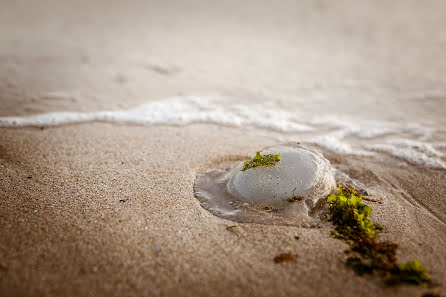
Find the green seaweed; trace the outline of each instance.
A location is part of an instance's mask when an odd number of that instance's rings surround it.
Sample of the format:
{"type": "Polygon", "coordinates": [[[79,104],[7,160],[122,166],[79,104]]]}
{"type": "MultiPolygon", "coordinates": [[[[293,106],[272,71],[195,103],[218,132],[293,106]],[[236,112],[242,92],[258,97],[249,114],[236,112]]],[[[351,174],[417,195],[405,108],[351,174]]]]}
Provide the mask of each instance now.
{"type": "Polygon", "coordinates": [[[371,207],[362,202],[362,196],[354,189],[339,184],[337,193],[329,196],[327,200],[330,206],[331,220],[335,227],[331,234],[335,237],[343,240],[351,246],[347,253],[352,255],[346,259],[346,266],[359,275],[378,273],[384,277],[389,285],[394,285],[402,283],[406,283],[421,286],[426,284],[432,286],[431,280],[425,268],[419,261],[415,260],[398,265],[396,255],[397,245],[389,241],[379,241],[379,233],[383,228],[375,224],[369,217],[372,211],[371,207]]]}
{"type": "Polygon", "coordinates": [[[245,171],[245,170],[261,166],[266,167],[271,167],[275,166],[275,164],[281,160],[280,155],[281,154],[269,154],[263,155],[262,156],[260,152],[257,152],[255,156],[252,159],[245,161],[244,165],[241,171],[245,171]]]}
{"type": "Polygon", "coordinates": [[[332,215],[331,221],[337,226],[336,231],[342,235],[347,237],[353,233],[364,233],[367,237],[372,238],[376,236],[378,231],[369,217],[372,211],[371,207],[362,202],[362,196],[358,194],[355,190],[339,185],[337,194],[329,196],[327,200],[330,204],[330,208],[332,215]]]}
{"type": "Polygon", "coordinates": [[[413,260],[399,265],[399,268],[401,273],[400,277],[403,281],[415,284],[416,285],[422,285],[426,282],[430,282],[430,277],[427,272],[426,268],[417,260],[413,260]]]}
{"type": "Polygon", "coordinates": [[[357,275],[372,274],[374,269],[371,266],[371,265],[364,263],[362,259],[358,257],[348,257],[346,261],[346,266],[353,270],[357,275]]]}

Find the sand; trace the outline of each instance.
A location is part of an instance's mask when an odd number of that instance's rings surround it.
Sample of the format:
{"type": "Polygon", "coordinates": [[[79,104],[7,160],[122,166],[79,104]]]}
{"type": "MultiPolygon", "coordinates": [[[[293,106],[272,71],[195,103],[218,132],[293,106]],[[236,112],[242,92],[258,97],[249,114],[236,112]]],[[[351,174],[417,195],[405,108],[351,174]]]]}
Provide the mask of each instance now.
{"type": "MultiPolygon", "coordinates": [[[[386,287],[380,277],[359,277],[345,267],[345,243],[330,236],[332,225],[326,221],[320,228],[308,228],[236,223],[216,217],[201,207],[193,192],[194,177],[210,168],[225,168],[252,155],[259,148],[278,143],[272,132],[199,124],[183,126],[144,126],[101,123],[87,123],[47,128],[0,128],[0,296],[419,296],[428,290],[410,286],[386,287]],[[286,252],[298,254],[296,262],[274,263],[273,257],[286,252]]],[[[4,2],[0,14],[0,116],[25,115],[63,110],[82,111],[125,108],[144,102],[179,94],[211,94],[244,96],[261,100],[293,94],[314,99],[316,94],[331,95],[336,99],[325,104],[310,99],[304,109],[310,112],[339,106],[345,114],[361,114],[369,118],[428,119],[433,126],[441,127],[445,123],[443,89],[446,71],[444,56],[444,3],[431,1],[429,5],[415,2],[370,4],[317,2],[285,3],[275,6],[250,3],[167,3],[157,6],[140,2],[82,2],[42,1],[37,4],[24,1],[4,2]],[[390,98],[412,96],[422,90],[428,101],[409,100],[399,109],[390,98]],[[339,91],[348,79],[353,79],[345,94],[339,91]]],[[[445,293],[446,286],[446,171],[413,165],[385,154],[378,158],[336,154],[319,147],[332,164],[365,184],[369,192],[374,220],[385,227],[382,237],[399,244],[398,257],[401,262],[417,258],[426,266],[433,279],[441,284],[433,292],[445,293]]]]}
{"type": "MultiPolygon", "coordinates": [[[[38,296],[123,296],[167,296],[253,296],[358,296],[419,296],[423,290],[411,287],[386,288],[378,277],[357,277],[344,267],[346,244],[329,236],[332,226],[328,223],[318,229],[234,223],[214,216],[202,208],[192,192],[193,181],[199,172],[247,156],[260,146],[270,144],[267,139],[250,137],[241,131],[213,126],[197,125],[182,128],[160,127],[117,126],[106,124],[87,124],[46,129],[2,129],[1,138],[2,239],[1,252],[2,294],[38,296]],[[274,264],[273,257],[282,252],[298,253],[298,260],[294,263],[274,264]]],[[[364,167],[364,158],[332,157],[333,164],[340,163],[359,169],[348,173],[364,181],[371,188],[385,184],[389,192],[387,196],[371,195],[383,203],[371,203],[375,211],[373,218],[385,226],[386,232],[383,237],[397,242],[400,247],[398,255],[401,261],[417,258],[424,263],[435,280],[445,280],[445,214],[445,172],[412,167],[390,168],[383,162],[364,167]],[[410,185],[410,180],[417,180],[417,188],[410,185]],[[408,198],[400,198],[399,191],[408,198]]]]}

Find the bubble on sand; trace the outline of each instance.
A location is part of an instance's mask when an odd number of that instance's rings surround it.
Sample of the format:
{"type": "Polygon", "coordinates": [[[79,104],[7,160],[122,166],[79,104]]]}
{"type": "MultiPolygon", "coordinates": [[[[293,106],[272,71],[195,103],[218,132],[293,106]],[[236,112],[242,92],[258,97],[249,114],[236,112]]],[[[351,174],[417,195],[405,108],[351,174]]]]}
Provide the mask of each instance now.
{"type": "Polygon", "coordinates": [[[261,151],[261,155],[280,154],[280,161],[269,167],[259,166],[241,171],[244,167],[244,161],[226,170],[211,170],[198,177],[194,186],[195,195],[200,201],[203,207],[218,216],[238,222],[247,222],[271,224],[304,225],[313,225],[318,223],[319,211],[324,204],[325,198],[337,188],[334,176],[334,171],[329,161],[319,153],[297,144],[284,144],[269,147],[261,151]]]}

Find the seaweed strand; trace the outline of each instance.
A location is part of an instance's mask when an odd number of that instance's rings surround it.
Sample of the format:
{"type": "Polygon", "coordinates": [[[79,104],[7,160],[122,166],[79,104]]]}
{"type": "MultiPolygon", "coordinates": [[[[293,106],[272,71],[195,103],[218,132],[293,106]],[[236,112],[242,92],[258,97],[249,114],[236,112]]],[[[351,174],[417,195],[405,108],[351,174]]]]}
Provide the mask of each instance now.
{"type": "Polygon", "coordinates": [[[379,241],[379,233],[383,230],[381,226],[375,224],[369,217],[372,211],[371,207],[362,202],[362,196],[354,189],[342,185],[338,185],[338,191],[334,194],[329,196],[326,201],[330,204],[331,221],[335,227],[331,234],[335,237],[345,241],[351,246],[347,252],[350,256],[346,259],[346,266],[353,270],[356,274],[360,275],[377,273],[383,276],[389,285],[394,285],[404,283],[420,286],[427,285],[431,287],[433,286],[431,279],[425,267],[417,260],[412,260],[402,264],[398,264],[396,256],[397,245],[389,241],[379,241]]]}

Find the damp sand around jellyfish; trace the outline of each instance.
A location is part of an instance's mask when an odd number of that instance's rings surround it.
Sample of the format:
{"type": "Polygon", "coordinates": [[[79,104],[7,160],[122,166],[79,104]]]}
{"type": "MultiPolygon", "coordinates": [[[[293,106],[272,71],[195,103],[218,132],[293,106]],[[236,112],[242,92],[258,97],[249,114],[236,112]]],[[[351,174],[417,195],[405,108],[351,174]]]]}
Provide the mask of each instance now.
{"type": "Polygon", "coordinates": [[[243,223],[279,224],[301,226],[316,226],[320,221],[325,203],[325,198],[336,190],[335,171],[328,160],[321,154],[298,144],[282,144],[266,148],[256,154],[252,159],[245,162],[241,162],[230,168],[223,170],[210,170],[197,177],[194,187],[195,194],[203,207],[215,215],[230,220],[243,223]]]}

